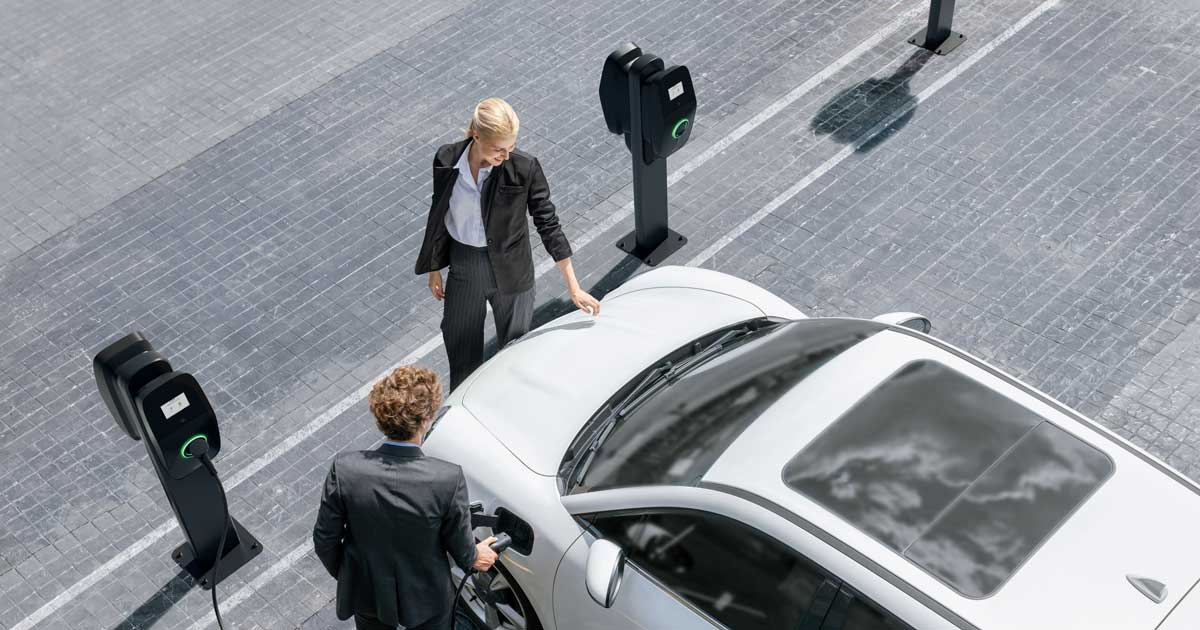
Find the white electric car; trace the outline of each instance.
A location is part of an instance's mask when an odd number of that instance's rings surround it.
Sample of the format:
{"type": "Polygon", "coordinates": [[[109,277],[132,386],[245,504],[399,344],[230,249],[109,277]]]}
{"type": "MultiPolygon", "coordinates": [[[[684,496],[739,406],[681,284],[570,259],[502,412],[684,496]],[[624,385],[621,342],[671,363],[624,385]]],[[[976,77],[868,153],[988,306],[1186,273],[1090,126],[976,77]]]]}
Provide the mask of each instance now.
{"type": "Polygon", "coordinates": [[[866,319],[808,318],[776,296],[736,277],[696,268],[664,267],[637,276],[605,297],[600,317],[573,312],[533,331],[483,365],[449,397],[427,441],[426,453],[463,464],[471,494],[517,541],[491,573],[467,583],[469,607],[488,627],[558,630],[691,629],[778,630],[974,629],[993,630],[1196,630],[1200,621],[1200,488],[1156,459],[1026,384],[931,336],[925,318],[901,313],[866,319]]]}

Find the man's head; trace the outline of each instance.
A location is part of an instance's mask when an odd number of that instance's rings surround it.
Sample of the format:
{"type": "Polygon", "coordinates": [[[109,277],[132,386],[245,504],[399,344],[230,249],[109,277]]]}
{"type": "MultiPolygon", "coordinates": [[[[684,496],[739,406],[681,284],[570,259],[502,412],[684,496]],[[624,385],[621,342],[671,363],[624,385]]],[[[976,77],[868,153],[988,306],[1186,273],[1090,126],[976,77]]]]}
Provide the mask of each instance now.
{"type": "Polygon", "coordinates": [[[510,104],[499,98],[489,98],[479,103],[475,109],[466,132],[467,137],[471,138],[476,145],[480,159],[492,166],[497,166],[507,159],[515,147],[519,130],[519,119],[510,104]]]}
{"type": "Polygon", "coordinates": [[[369,406],[376,419],[377,428],[390,440],[419,442],[427,431],[434,416],[442,401],[442,389],[437,376],[433,371],[416,366],[404,366],[396,369],[379,381],[375,383],[368,397],[369,406]]]}

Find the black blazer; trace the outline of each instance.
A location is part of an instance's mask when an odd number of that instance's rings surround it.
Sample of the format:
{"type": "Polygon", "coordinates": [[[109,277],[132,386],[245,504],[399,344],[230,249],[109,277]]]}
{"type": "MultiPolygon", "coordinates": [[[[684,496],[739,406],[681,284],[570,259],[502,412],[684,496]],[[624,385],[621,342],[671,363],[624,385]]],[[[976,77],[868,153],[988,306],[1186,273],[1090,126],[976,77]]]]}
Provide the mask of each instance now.
{"type": "Polygon", "coordinates": [[[476,550],[471,528],[467,487],[460,466],[423,455],[419,448],[384,444],[377,450],[338,453],[328,473],[313,535],[314,551],[332,577],[337,578],[337,617],[344,620],[356,613],[377,617],[384,625],[415,626],[452,607],[448,556],[465,571],[475,562],[476,550]]]}
{"type": "MultiPolygon", "coordinates": [[[[537,159],[520,151],[514,151],[500,166],[494,167],[484,182],[481,194],[481,205],[489,256],[499,291],[505,294],[522,292],[534,287],[534,270],[526,213],[531,217],[546,250],[556,262],[571,256],[572,250],[558,221],[545,176],[537,159]]],[[[415,274],[425,274],[446,267],[449,263],[450,237],[444,223],[449,207],[449,199],[458,175],[455,165],[471,140],[465,140],[441,146],[437,151],[433,163],[433,196],[423,241],[415,267],[415,274]]]]}

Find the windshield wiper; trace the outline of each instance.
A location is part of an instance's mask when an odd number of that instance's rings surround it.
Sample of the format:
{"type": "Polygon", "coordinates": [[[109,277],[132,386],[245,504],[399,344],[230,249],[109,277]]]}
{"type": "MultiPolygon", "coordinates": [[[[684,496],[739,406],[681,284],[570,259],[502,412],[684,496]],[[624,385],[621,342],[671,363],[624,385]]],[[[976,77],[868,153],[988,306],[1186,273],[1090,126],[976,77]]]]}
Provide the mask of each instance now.
{"type": "Polygon", "coordinates": [[[618,403],[612,407],[609,413],[592,434],[595,436],[582,454],[582,460],[575,469],[572,486],[579,485],[594,459],[596,453],[621,419],[664,386],[675,381],[685,373],[718,355],[728,342],[734,339],[763,329],[755,326],[743,326],[728,331],[689,357],[677,363],[667,361],[655,368],[618,403]]]}
{"type": "Polygon", "coordinates": [[[666,374],[666,381],[673,381],[692,369],[706,362],[721,352],[729,341],[756,330],[748,326],[728,331],[698,352],[671,367],[666,374]]]}
{"type": "Polygon", "coordinates": [[[592,433],[593,437],[582,455],[584,459],[576,468],[573,485],[578,485],[581,481],[592,461],[596,453],[625,412],[630,403],[635,399],[640,399],[645,393],[657,388],[659,383],[665,382],[662,377],[670,371],[673,366],[672,361],[667,361],[652,370],[618,403],[613,406],[605,418],[592,433]]]}

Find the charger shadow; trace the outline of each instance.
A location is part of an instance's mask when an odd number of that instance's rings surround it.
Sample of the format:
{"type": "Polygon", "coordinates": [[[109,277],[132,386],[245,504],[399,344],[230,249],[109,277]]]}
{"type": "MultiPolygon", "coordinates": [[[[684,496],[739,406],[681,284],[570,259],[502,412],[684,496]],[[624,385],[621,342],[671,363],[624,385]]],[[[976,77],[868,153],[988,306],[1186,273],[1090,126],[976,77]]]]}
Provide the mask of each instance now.
{"type": "Polygon", "coordinates": [[[829,136],[835,143],[856,145],[855,152],[864,153],[876,147],[908,123],[916,112],[917,98],[911,93],[910,81],[935,54],[919,48],[891,75],[883,78],[873,77],[842,91],[821,108],[810,123],[810,129],[818,136],[829,136]],[[900,111],[904,112],[869,138],[862,137],[900,111]]]}
{"type": "Polygon", "coordinates": [[[194,583],[190,575],[185,571],[181,570],[165,584],[153,595],[144,602],[112,630],[145,630],[152,627],[194,587],[194,583]]]}

